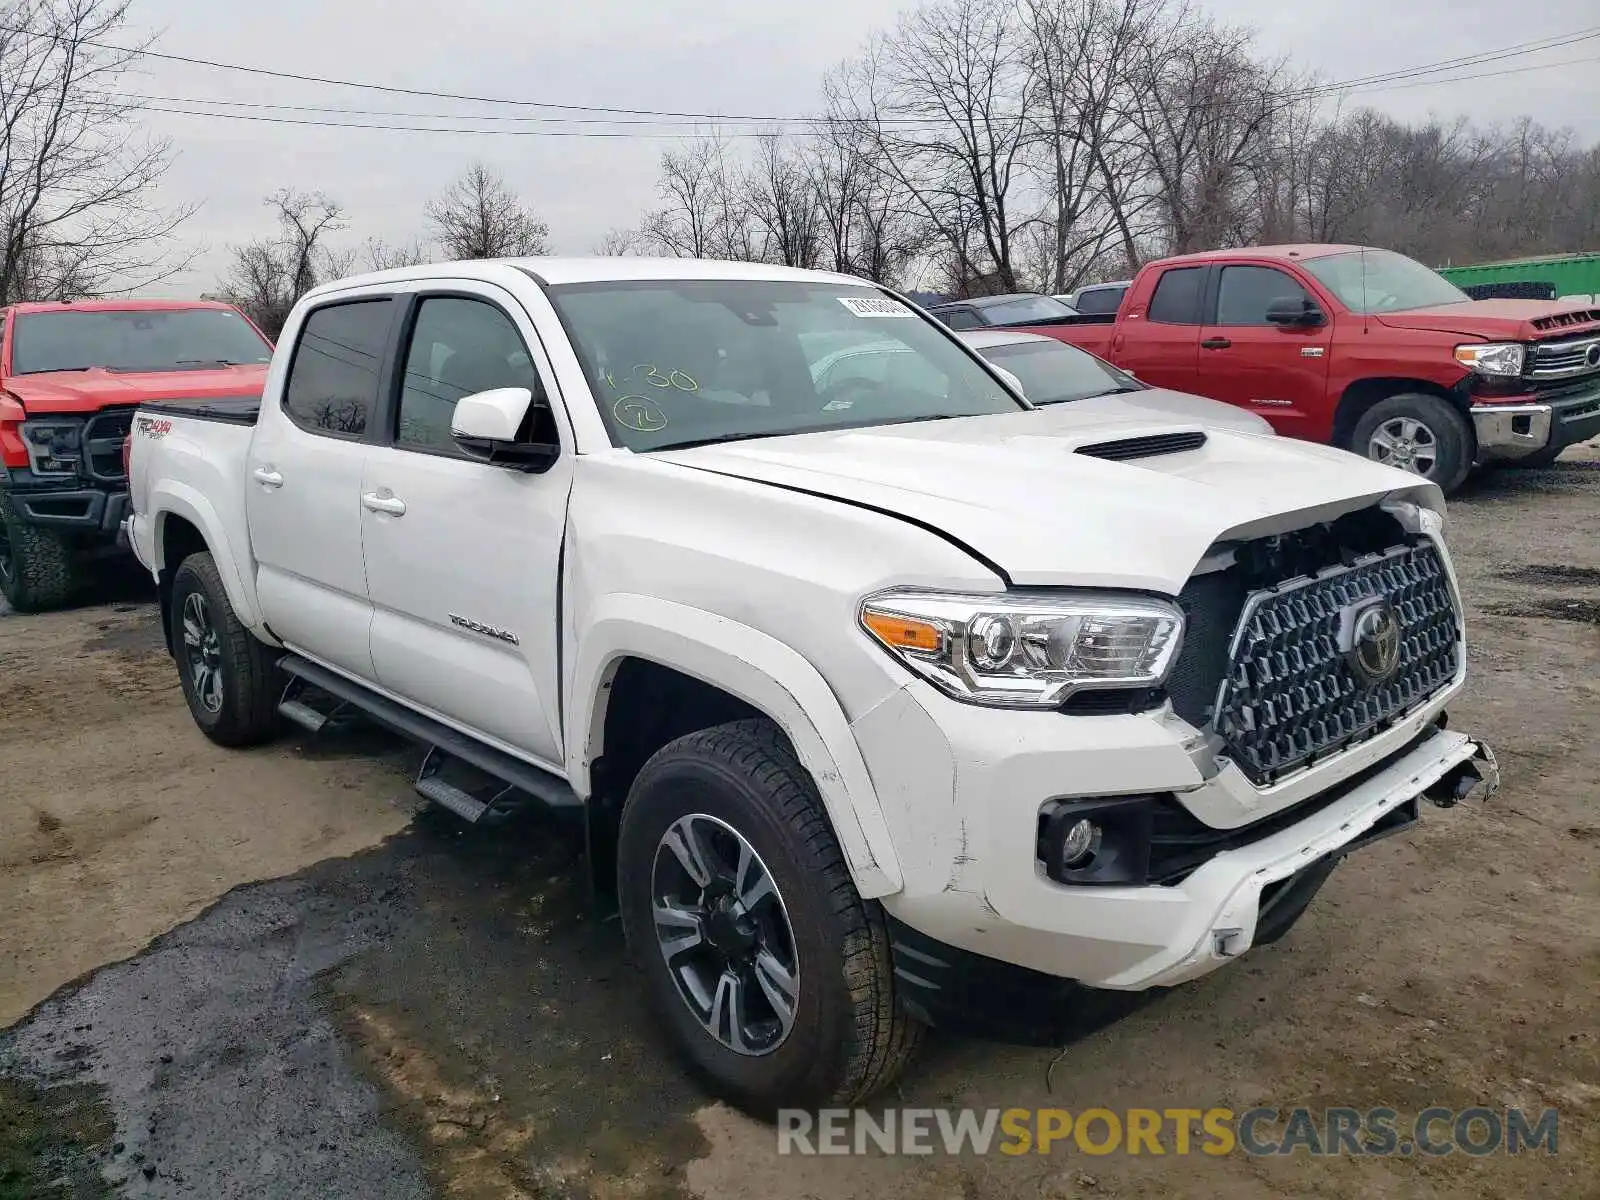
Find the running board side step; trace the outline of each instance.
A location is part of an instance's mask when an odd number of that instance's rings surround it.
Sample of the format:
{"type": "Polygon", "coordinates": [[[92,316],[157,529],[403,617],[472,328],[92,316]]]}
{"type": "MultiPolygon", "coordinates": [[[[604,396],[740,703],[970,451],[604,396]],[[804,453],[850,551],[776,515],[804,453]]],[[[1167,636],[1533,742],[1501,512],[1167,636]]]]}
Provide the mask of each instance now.
{"type": "Polygon", "coordinates": [[[314,733],[341,719],[347,709],[354,709],[375,722],[429,748],[415,781],[418,793],[474,824],[506,816],[529,797],[553,809],[581,808],[583,802],[564,780],[535,766],[489,746],[299,656],[288,653],[276,665],[294,679],[328,694],[340,703],[326,716],[301,699],[292,684],[278,710],[282,715],[314,733]],[[479,777],[468,782],[462,775],[479,777]]]}

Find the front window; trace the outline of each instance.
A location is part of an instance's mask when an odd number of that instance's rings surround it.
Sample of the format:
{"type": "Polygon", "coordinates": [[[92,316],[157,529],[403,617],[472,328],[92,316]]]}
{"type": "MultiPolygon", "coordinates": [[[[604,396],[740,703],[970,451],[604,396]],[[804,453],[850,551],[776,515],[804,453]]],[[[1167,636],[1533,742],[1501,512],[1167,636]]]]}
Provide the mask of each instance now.
{"type": "Polygon", "coordinates": [[[226,309],[149,309],[66,311],[18,314],[13,337],[13,375],[98,369],[127,373],[199,370],[223,365],[264,364],[270,360],[272,347],[239,313],[226,309]]]}
{"type": "Polygon", "coordinates": [[[1141,390],[1143,386],[1130,376],[1082,350],[1053,340],[982,347],[979,352],[986,358],[1016,375],[1023,385],[1024,394],[1033,404],[1041,406],[1080,400],[1095,396],[1141,390]]]}
{"type": "Polygon", "coordinates": [[[983,317],[991,326],[1004,326],[1028,324],[1061,320],[1076,315],[1075,310],[1051,296],[1039,295],[1025,297],[983,307],[983,317]]]}
{"type": "Polygon", "coordinates": [[[1023,405],[932,321],[874,288],[821,281],[607,281],[553,286],[548,293],[579,355],[613,443],[639,452],[703,443],[1017,411],[1023,405]]]}
{"type": "Polygon", "coordinates": [[[1466,302],[1470,297],[1432,270],[1410,258],[1391,251],[1367,250],[1335,254],[1303,261],[1304,268],[1333,293],[1350,311],[1360,314],[1395,312],[1466,302]]]}

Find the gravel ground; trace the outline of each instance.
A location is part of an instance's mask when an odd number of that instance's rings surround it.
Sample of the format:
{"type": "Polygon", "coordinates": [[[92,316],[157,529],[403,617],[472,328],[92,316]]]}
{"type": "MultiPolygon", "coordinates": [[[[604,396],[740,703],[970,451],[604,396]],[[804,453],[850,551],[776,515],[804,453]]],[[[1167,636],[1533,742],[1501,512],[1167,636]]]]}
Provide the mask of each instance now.
{"type": "Polygon", "coordinates": [[[1422,827],[1349,859],[1285,940],[1054,1052],[935,1039],[888,1102],[903,1105],[1166,1107],[1344,1105],[1559,1108],[1559,1155],[1358,1159],[1086,1157],[1074,1151],[1019,1158],[777,1158],[773,1133],[705,1100],[680,1078],[645,1019],[613,924],[589,919],[574,830],[533,819],[489,834],[416,809],[407,781],[413,752],[373,732],[233,754],[211,747],[189,722],[147,598],[130,591],[64,614],[0,617],[0,1020],[0,1190],[0,1200],[39,1196],[408,1198],[619,1197],[1000,1197],[1600,1196],[1600,821],[1594,711],[1600,671],[1600,456],[1581,451],[1549,470],[1492,474],[1451,504],[1451,535],[1470,605],[1472,682],[1451,723],[1489,736],[1501,758],[1506,786],[1492,806],[1425,812],[1422,827]]]}

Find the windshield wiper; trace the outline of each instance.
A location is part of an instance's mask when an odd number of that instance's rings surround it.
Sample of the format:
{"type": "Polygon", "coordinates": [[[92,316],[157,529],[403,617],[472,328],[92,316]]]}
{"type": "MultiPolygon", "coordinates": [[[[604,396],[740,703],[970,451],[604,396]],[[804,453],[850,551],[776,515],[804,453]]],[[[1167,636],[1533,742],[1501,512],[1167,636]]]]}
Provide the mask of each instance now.
{"type": "Polygon", "coordinates": [[[229,366],[242,365],[238,362],[225,359],[195,359],[191,360],[175,360],[173,365],[177,366],[198,365],[210,365],[229,366]]]}

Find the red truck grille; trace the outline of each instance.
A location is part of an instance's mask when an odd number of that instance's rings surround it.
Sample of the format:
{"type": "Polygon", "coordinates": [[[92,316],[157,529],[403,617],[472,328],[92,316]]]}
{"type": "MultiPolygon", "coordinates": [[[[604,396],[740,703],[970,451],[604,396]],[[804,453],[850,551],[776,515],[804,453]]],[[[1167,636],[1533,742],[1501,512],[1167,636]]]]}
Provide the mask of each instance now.
{"type": "Polygon", "coordinates": [[[123,445],[130,432],[135,408],[106,409],[92,417],[85,423],[82,435],[84,471],[94,482],[119,484],[126,481],[123,453],[123,445]]]}
{"type": "Polygon", "coordinates": [[[1600,333],[1590,336],[1535,344],[1531,346],[1527,374],[1530,379],[1540,380],[1570,378],[1600,371],[1600,333]]]}

